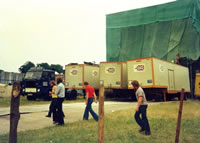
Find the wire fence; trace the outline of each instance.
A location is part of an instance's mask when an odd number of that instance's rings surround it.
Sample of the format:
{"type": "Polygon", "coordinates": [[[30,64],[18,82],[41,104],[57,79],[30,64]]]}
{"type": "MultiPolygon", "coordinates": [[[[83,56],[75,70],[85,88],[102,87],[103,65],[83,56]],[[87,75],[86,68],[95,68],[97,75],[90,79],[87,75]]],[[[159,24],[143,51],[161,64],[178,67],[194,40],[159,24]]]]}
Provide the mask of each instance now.
{"type": "Polygon", "coordinates": [[[22,80],[24,76],[24,74],[20,73],[8,72],[0,71],[0,83],[3,84],[11,84],[16,81],[22,81],[22,80]]]}

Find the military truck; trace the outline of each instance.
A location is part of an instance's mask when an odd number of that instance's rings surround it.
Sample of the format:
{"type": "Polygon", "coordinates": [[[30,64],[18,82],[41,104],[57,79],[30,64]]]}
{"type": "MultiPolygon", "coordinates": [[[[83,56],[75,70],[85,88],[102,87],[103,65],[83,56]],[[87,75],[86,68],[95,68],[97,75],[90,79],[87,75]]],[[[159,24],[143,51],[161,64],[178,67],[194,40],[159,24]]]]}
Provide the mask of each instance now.
{"type": "Polygon", "coordinates": [[[22,94],[23,95],[27,96],[28,101],[29,100],[42,99],[48,100],[52,98],[49,96],[49,92],[52,88],[49,83],[51,80],[55,80],[55,72],[51,70],[47,70],[40,67],[36,67],[32,68],[26,73],[24,78],[21,83],[22,91],[21,90],[22,94]]]}

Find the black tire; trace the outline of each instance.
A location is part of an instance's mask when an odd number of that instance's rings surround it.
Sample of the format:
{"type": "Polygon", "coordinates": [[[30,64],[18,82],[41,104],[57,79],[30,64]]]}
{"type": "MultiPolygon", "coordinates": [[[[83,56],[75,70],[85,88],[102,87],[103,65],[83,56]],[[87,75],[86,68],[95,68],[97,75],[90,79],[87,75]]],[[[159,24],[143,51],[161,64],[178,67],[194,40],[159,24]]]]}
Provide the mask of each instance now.
{"type": "Polygon", "coordinates": [[[65,92],[65,98],[66,100],[70,100],[70,93],[69,92],[65,92]]]}
{"type": "Polygon", "coordinates": [[[187,100],[188,99],[188,95],[186,93],[184,96],[184,100],[187,100]]]}
{"type": "Polygon", "coordinates": [[[95,90],[95,93],[98,98],[99,95],[99,90],[95,90]]]}
{"type": "Polygon", "coordinates": [[[181,95],[180,93],[177,93],[178,101],[180,101],[181,95]]]}
{"type": "Polygon", "coordinates": [[[135,94],[132,94],[130,95],[131,101],[136,101],[137,100],[135,94]]]}
{"type": "Polygon", "coordinates": [[[168,94],[166,96],[166,100],[169,101],[171,101],[173,97],[172,95],[168,94]]]}
{"type": "Polygon", "coordinates": [[[77,98],[77,92],[74,88],[72,91],[71,89],[70,96],[70,100],[76,100],[77,98]]]}
{"type": "Polygon", "coordinates": [[[157,93],[153,96],[155,96],[155,101],[158,102],[164,101],[164,97],[162,93],[157,93]]]}

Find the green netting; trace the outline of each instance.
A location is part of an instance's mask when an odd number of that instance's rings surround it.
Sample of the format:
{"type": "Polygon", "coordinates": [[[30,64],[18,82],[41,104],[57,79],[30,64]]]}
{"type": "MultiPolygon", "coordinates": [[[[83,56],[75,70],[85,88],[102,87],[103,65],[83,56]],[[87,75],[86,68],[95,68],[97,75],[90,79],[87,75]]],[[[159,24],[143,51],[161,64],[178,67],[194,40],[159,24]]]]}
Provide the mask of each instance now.
{"type": "Polygon", "coordinates": [[[133,10],[114,14],[107,15],[106,35],[107,57],[107,61],[125,61],[129,59],[139,58],[152,56],[160,58],[168,61],[175,60],[176,54],[179,53],[183,57],[187,57],[193,59],[197,59],[200,55],[200,35],[199,37],[200,29],[200,0],[179,0],[179,1],[151,7],[133,10]]]}

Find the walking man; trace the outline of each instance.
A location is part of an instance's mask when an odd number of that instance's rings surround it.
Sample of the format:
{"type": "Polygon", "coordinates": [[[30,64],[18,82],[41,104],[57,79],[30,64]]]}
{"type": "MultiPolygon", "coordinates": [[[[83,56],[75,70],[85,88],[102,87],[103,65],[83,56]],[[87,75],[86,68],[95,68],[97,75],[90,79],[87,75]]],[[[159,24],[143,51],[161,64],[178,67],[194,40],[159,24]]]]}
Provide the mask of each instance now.
{"type": "Polygon", "coordinates": [[[62,78],[58,77],[57,80],[57,87],[55,93],[56,94],[58,98],[57,99],[57,106],[56,104],[57,111],[58,125],[64,125],[64,114],[62,108],[62,104],[64,100],[65,94],[65,88],[62,82],[62,78]]]}
{"type": "Polygon", "coordinates": [[[85,102],[86,106],[83,118],[83,120],[88,120],[89,115],[89,111],[90,112],[94,119],[94,120],[98,121],[98,115],[94,112],[92,108],[93,98],[94,98],[95,103],[97,103],[96,96],[95,92],[93,87],[88,84],[88,82],[84,82],[84,85],[86,89],[85,88],[86,94],[86,100],[85,102]]]}
{"type": "Polygon", "coordinates": [[[137,124],[142,128],[138,131],[141,132],[145,131],[146,136],[151,134],[150,129],[149,123],[147,117],[146,113],[147,107],[148,107],[147,102],[144,91],[143,90],[140,86],[138,81],[137,80],[133,80],[135,81],[132,81],[132,85],[135,90],[136,88],[136,92],[135,94],[138,102],[137,105],[135,115],[135,119],[137,123],[137,124]],[[142,118],[140,116],[141,114],[142,118]]]}

